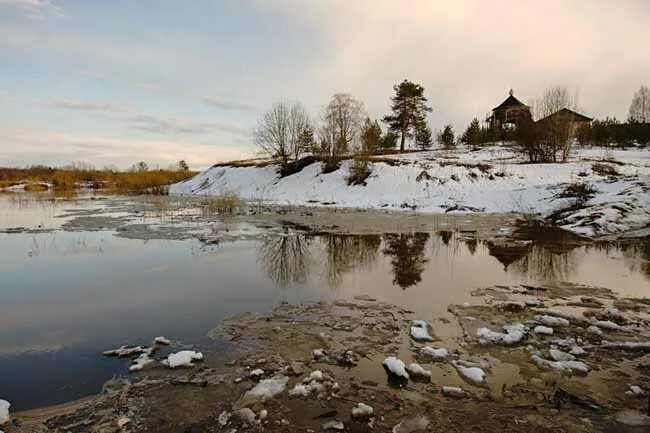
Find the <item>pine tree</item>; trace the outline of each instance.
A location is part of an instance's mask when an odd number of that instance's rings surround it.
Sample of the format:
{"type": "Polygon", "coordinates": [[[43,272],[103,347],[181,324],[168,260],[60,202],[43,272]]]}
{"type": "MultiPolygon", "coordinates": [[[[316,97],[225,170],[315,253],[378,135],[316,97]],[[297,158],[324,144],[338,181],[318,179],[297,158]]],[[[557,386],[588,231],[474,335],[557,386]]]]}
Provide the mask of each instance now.
{"type": "Polygon", "coordinates": [[[463,134],[461,141],[465,144],[472,147],[472,148],[476,148],[481,142],[481,129],[480,124],[477,118],[474,118],[469,125],[466,130],[463,134]]]}
{"type": "Polygon", "coordinates": [[[426,112],[430,112],[431,108],[426,105],[428,99],[423,95],[424,89],[421,85],[405,80],[399,84],[394,86],[395,95],[391,98],[392,102],[391,108],[392,114],[386,115],[383,119],[389,126],[392,131],[401,134],[400,151],[404,151],[405,147],[405,140],[413,135],[417,120],[425,117],[426,112]]]}
{"type": "Polygon", "coordinates": [[[443,147],[448,148],[455,147],[455,136],[452,125],[446,125],[443,130],[443,132],[439,134],[437,140],[443,147]]]}
{"type": "Polygon", "coordinates": [[[361,139],[362,151],[368,154],[374,154],[382,145],[382,132],[381,128],[376,120],[374,122],[369,119],[371,118],[366,118],[362,131],[361,135],[361,139]]]}
{"type": "Polygon", "coordinates": [[[422,150],[426,150],[430,148],[433,144],[432,135],[431,131],[427,124],[425,119],[419,119],[415,125],[415,140],[416,146],[422,150]]]}
{"type": "Polygon", "coordinates": [[[398,138],[397,134],[390,130],[388,130],[383,136],[381,140],[381,148],[385,150],[389,150],[393,149],[397,146],[397,142],[398,138]]]}

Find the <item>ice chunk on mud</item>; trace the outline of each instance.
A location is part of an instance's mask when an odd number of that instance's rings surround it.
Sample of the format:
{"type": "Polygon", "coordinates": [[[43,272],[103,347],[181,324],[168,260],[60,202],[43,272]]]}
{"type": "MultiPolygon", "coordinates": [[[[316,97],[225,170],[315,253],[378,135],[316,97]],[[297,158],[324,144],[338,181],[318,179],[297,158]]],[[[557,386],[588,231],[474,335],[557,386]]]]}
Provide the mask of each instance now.
{"type": "Polygon", "coordinates": [[[464,398],[467,394],[463,389],[459,387],[448,386],[444,386],[443,385],[442,390],[443,395],[451,397],[460,398],[464,398]]]}
{"type": "Polygon", "coordinates": [[[416,363],[411,363],[407,368],[408,375],[412,378],[430,378],[432,374],[431,372],[423,368],[423,367],[416,363]]]}
{"type": "Polygon", "coordinates": [[[548,315],[536,315],[534,318],[537,322],[550,327],[557,326],[567,326],[571,323],[565,318],[548,315]]]}
{"type": "Polygon", "coordinates": [[[299,383],[294,386],[294,388],[289,391],[289,396],[292,397],[308,397],[312,390],[311,385],[299,383]]]}
{"type": "Polygon", "coordinates": [[[312,353],[313,355],[313,359],[318,360],[319,360],[326,357],[327,356],[327,352],[323,349],[314,349],[312,353]]]}
{"type": "Polygon", "coordinates": [[[420,351],[421,354],[434,359],[439,360],[447,358],[450,354],[446,348],[435,348],[428,346],[424,346],[420,351]]]}
{"type": "Polygon", "coordinates": [[[601,336],[603,335],[603,331],[598,327],[594,325],[588,326],[587,331],[588,332],[597,335],[601,336]]]}
{"type": "Polygon", "coordinates": [[[248,376],[253,379],[257,379],[263,376],[264,374],[264,370],[260,369],[255,369],[251,371],[248,376]]]}
{"type": "Polygon", "coordinates": [[[345,428],[343,422],[336,420],[332,420],[327,422],[322,425],[322,429],[326,431],[328,430],[343,431],[345,428]]]}
{"type": "Polygon", "coordinates": [[[146,367],[146,366],[151,364],[155,362],[155,360],[147,353],[142,353],[139,357],[134,360],[132,365],[129,367],[129,371],[133,372],[135,371],[139,371],[146,367]]]}
{"type": "Polygon", "coordinates": [[[629,426],[650,426],[650,416],[633,410],[623,410],[617,414],[616,419],[619,423],[629,426]]]}
{"type": "Polygon", "coordinates": [[[570,373],[576,372],[579,373],[586,374],[590,371],[588,365],[583,362],[579,361],[550,361],[540,357],[539,355],[533,355],[532,358],[533,362],[542,368],[547,368],[570,373]]]}
{"type": "Polygon", "coordinates": [[[270,399],[284,391],[289,380],[288,376],[275,376],[271,378],[262,380],[252,389],[246,392],[245,397],[264,401],[270,399]]]}
{"type": "Polygon", "coordinates": [[[406,370],[404,362],[396,358],[391,356],[386,358],[383,362],[383,366],[389,373],[401,378],[409,380],[409,375],[406,370]]]}
{"type": "Polygon", "coordinates": [[[362,402],[357,404],[357,406],[352,408],[351,414],[353,418],[359,419],[363,419],[368,418],[373,415],[374,411],[372,407],[362,402]]]}
{"type": "Polygon", "coordinates": [[[518,323],[511,325],[507,325],[503,327],[503,332],[496,332],[484,327],[477,329],[477,336],[479,339],[479,343],[484,344],[497,344],[512,345],[522,341],[526,334],[526,328],[522,323],[518,323]]]}
{"type": "Polygon", "coordinates": [[[636,396],[642,396],[646,395],[646,393],[640,386],[636,385],[630,385],[628,391],[626,391],[626,394],[636,396]]]}
{"type": "Polygon", "coordinates": [[[429,335],[428,328],[428,323],[423,320],[413,320],[410,329],[410,334],[412,338],[418,341],[433,341],[433,338],[429,335]]]}
{"type": "Polygon", "coordinates": [[[401,422],[392,428],[392,433],[411,433],[422,430],[426,430],[430,423],[429,419],[424,416],[420,415],[401,422]]]}
{"type": "Polygon", "coordinates": [[[575,356],[574,356],[569,353],[564,352],[557,349],[550,348],[549,352],[550,356],[554,361],[573,361],[575,360],[575,356]]]}
{"type": "Polygon", "coordinates": [[[194,365],[192,361],[199,361],[203,360],[203,353],[189,350],[184,350],[169,355],[167,359],[163,363],[171,368],[184,367],[190,367],[194,365]]]}
{"type": "Polygon", "coordinates": [[[468,367],[464,366],[459,362],[451,362],[457,370],[460,375],[466,380],[472,383],[477,384],[482,384],[485,380],[486,374],[482,368],[478,367],[468,367]]]}
{"type": "Polygon", "coordinates": [[[163,336],[157,336],[159,337],[155,337],[154,342],[156,344],[165,345],[169,345],[172,343],[171,340],[170,340],[163,336]]]}
{"type": "Polygon", "coordinates": [[[10,418],[10,416],[9,409],[11,405],[8,401],[1,399],[0,400],[0,426],[9,422],[10,418]]]}
{"type": "Polygon", "coordinates": [[[247,407],[245,407],[240,409],[236,412],[237,417],[243,422],[246,424],[251,425],[255,424],[255,419],[256,417],[254,411],[247,407]]]}
{"type": "Polygon", "coordinates": [[[146,352],[150,349],[139,346],[130,346],[124,345],[116,349],[108,350],[103,352],[103,355],[108,356],[127,357],[141,354],[146,352]]]}
{"type": "Polygon", "coordinates": [[[553,335],[554,332],[553,328],[541,325],[537,325],[533,330],[534,333],[538,334],[549,335],[553,335]]]}
{"type": "Polygon", "coordinates": [[[617,341],[615,342],[606,340],[601,342],[601,348],[620,349],[634,351],[650,351],[650,342],[638,341],[617,341]]]}

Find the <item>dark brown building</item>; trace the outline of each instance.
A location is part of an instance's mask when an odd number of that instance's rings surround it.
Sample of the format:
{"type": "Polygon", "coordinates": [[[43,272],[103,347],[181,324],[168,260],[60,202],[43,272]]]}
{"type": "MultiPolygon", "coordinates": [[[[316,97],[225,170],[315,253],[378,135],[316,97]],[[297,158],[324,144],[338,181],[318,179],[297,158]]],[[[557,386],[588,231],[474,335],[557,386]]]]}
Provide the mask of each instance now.
{"type": "Polygon", "coordinates": [[[524,104],[513,95],[513,90],[511,89],[507,98],[498,106],[493,108],[491,116],[487,119],[491,127],[500,127],[504,125],[516,125],[523,120],[530,120],[532,116],[531,117],[530,107],[524,104]]]}
{"type": "Polygon", "coordinates": [[[537,121],[536,124],[543,127],[545,125],[551,125],[556,122],[566,122],[570,123],[575,126],[576,131],[577,130],[585,126],[589,126],[593,119],[581,114],[567,108],[565,108],[556,112],[537,121]]]}

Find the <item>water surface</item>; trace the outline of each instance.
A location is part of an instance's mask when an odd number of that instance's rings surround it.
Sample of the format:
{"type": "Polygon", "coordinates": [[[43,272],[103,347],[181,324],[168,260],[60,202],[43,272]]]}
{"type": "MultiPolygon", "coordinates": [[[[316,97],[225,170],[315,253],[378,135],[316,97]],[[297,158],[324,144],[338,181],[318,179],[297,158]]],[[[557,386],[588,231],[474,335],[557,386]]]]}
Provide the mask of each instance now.
{"type": "Polygon", "coordinates": [[[174,240],[146,240],[117,237],[113,231],[60,231],[64,209],[86,210],[102,205],[100,201],[81,200],[45,205],[0,196],[0,228],[41,226],[51,231],[0,233],[0,397],[10,400],[17,410],[62,402],[100,391],[102,383],[113,375],[127,374],[128,361],[101,357],[101,351],[124,344],[147,343],[158,334],[197,347],[216,359],[228,352],[228,347],[205,336],[223,318],[244,311],[266,311],[283,301],[327,300],[365,294],[409,308],[426,319],[445,315],[449,303],[473,302],[471,291],[494,284],[538,284],[563,281],[606,287],[631,296],[648,296],[650,284],[647,244],[622,245],[573,245],[557,239],[553,242],[537,241],[513,248],[502,248],[497,244],[481,241],[458,231],[428,231],[356,235],[303,233],[292,228],[255,239],[206,245],[196,239],[174,240]]]}

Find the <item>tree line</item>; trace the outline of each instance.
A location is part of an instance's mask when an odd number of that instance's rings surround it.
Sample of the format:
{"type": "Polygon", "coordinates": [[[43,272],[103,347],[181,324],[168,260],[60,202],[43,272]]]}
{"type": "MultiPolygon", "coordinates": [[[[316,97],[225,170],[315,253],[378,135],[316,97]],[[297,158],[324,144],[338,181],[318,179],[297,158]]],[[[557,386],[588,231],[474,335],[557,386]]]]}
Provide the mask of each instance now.
{"type": "Polygon", "coordinates": [[[395,93],[391,99],[391,112],[380,120],[387,126],[383,131],[378,119],[370,119],[362,102],[348,93],[340,93],[334,94],[317,119],[312,119],[303,105],[298,102],[279,101],[263,114],[253,132],[254,142],[261,153],[277,162],[283,168],[288,167],[290,163],[305,155],[312,155],[322,160],[327,164],[335,164],[343,157],[349,155],[370,155],[394,150],[399,145],[399,151],[405,151],[406,141],[412,139],[419,149],[429,149],[433,144],[432,134],[425,117],[431,110],[424,95],[424,87],[407,79],[394,86],[395,93]]]}
{"type": "MultiPolygon", "coordinates": [[[[324,162],[326,172],[336,168],[343,157],[355,156],[361,180],[368,171],[362,160],[365,156],[406,150],[406,141],[410,139],[417,149],[428,150],[435,142],[425,117],[432,110],[425,95],[423,86],[405,79],[394,86],[390,112],[380,119],[370,119],[362,102],[348,93],[338,93],[333,96],[317,118],[312,118],[300,102],[277,101],[259,120],[253,132],[254,143],[263,155],[272,159],[279,164],[283,173],[291,174],[292,163],[307,155],[324,162]]],[[[502,142],[515,142],[532,163],[565,161],[573,144],[617,145],[644,144],[650,142],[650,90],[644,85],[634,94],[627,122],[620,122],[614,118],[593,121],[590,125],[578,125],[572,114],[562,109],[577,110],[577,100],[563,85],[547,88],[533,105],[534,117],[538,119],[546,118],[543,123],[533,121],[533,116],[510,127],[484,125],[475,117],[459,136],[448,123],[434,139],[444,148],[452,149],[459,143],[475,149],[487,143],[502,142]]]]}

